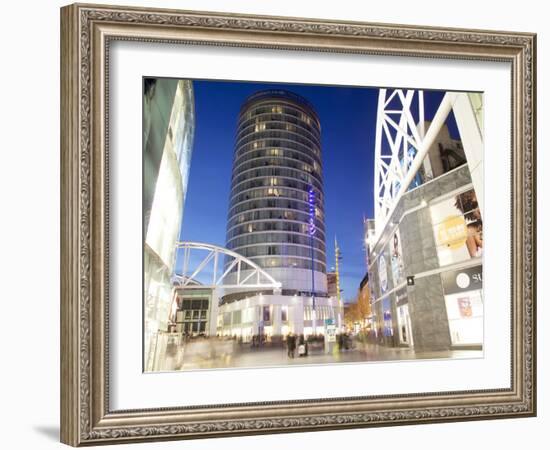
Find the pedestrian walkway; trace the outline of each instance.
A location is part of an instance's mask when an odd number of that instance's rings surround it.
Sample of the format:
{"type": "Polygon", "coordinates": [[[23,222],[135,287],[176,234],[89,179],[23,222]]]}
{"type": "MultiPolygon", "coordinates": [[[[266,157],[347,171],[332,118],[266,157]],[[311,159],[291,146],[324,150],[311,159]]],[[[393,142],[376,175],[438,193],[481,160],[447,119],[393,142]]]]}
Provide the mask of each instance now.
{"type": "Polygon", "coordinates": [[[483,356],[483,352],[475,350],[465,350],[426,352],[416,352],[412,349],[406,348],[391,348],[373,344],[362,345],[360,344],[349,350],[340,351],[336,348],[330,353],[326,353],[321,350],[310,352],[308,356],[300,357],[296,350],[294,359],[288,356],[286,347],[269,348],[269,347],[252,348],[247,345],[240,345],[236,343],[224,343],[219,349],[217,345],[209,346],[207,341],[202,341],[195,349],[193,346],[166,353],[171,356],[164,366],[170,370],[189,370],[223,368],[251,368],[322,364],[371,362],[386,361],[444,359],[460,359],[479,358],[483,356]]]}

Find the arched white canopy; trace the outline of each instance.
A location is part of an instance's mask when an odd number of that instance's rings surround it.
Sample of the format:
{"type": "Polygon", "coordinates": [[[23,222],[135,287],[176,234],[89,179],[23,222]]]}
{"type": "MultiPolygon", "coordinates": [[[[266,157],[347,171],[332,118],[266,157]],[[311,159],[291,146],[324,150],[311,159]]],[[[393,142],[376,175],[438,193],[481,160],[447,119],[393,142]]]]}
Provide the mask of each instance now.
{"type": "Polygon", "coordinates": [[[183,269],[181,274],[175,276],[180,287],[190,289],[223,287],[225,289],[239,288],[270,289],[280,289],[281,283],[277,282],[271,275],[251,260],[231,250],[211,244],[197,242],[181,241],[176,244],[177,251],[183,252],[183,269]],[[197,278],[202,274],[206,274],[211,282],[196,283],[197,278]],[[191,268],[191,261],[196,262],[191,268]]]}

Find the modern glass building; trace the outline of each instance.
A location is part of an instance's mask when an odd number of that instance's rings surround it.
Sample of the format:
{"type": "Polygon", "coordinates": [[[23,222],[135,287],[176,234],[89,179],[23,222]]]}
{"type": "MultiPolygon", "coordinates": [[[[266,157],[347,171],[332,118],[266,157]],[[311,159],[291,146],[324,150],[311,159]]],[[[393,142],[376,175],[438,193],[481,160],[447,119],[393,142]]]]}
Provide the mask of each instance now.
{"type": "Polygon", "coordinates": [[[171,318],[172,296],[171,279],[174,267],[176,243],[179,235],[186,192],[193,142],[195,118],[193,87],[190,80],[156,79],[144,79],[143,118],[143,167],[144,175],[143,200],[144,220],[143,224],[144,240],[144,256],[143,260],[144,274],[143,286],[144,290],[144,365],[146,371],[159,369],[158,363],[164,359],[162,353],[168,338],[168,322],[171,318]]]}
{"type": "Polygon", "coordinates": [[[326,293],[326,267],[324,209],[320,133],[320,124],[316,113],[306,100],[289,91],[261,91],[248,98],[242,107],[238,122],[227,228],[227,247],[249,258],[272,273],[286,288],[302,291],[326,293]],[[312,265],[318,282],[312,287],[310,276],[297,282],[296,271],[310,272],[312,265]]]}
{"type": "MultiPolygon", "coordinates": [[[[285,334],[285,330],[301,332],[311,326],[314,303],[315,308],[328,298],[327,290],[323,183],[321,149],[321,125],[315,110],[305,98],[284,90],[268,90],[255,93],[246,99],[240,111],[237,127],[227,226],[226,247],[250,259],[263,268],[282,285],[282,290],[275,303],[288,307],[292,298],[305,298],[305,323],[293,327],[291,313],[284,313],[287,324],[271,329],[266,334],[285,334]]],[[[221,299],[223,305],[261,294],[257,292],[230,292],[221,299]]],[[[334,314],[334,310],[326,310],[327,317],[334,314]]],[[[266,313],[268,320],[259,322],[275,323],[266,313]]]]}

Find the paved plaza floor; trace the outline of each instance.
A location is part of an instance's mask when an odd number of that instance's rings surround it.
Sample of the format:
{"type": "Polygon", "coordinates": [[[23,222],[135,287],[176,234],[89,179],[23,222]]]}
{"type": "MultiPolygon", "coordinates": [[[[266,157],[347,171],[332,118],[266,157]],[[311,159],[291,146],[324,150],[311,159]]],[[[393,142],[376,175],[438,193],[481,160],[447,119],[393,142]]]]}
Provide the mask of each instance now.
{"type": "Polygon", "coordinates": [[[409,360],[436,359],[459,359],[480,358],[484,353],[480,350],[462,350],[427,352],[416,352],[411,348],[389,347],[373,344],[363,344],[355,345],[353,349],[339,351],[336,346],[327,353],[322,349],[311,350],[307,356],[298,356],[297,351],[293,358],[288,356],[286,347],[267,347],[253,348],[245,344],[240,345],[232,341],[224,342],[205,340],[189,343],[182,347],[174,348],[168,348],[162,371],[172,371],[223,368],[240,368],[271,367],[296,365],[350,363],[409,360]]]}

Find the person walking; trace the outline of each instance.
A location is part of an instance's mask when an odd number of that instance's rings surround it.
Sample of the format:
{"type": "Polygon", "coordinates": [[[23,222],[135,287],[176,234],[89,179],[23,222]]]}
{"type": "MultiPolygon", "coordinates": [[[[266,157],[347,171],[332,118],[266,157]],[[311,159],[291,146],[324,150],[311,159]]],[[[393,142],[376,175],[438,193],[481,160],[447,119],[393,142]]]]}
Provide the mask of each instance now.
{"type": "Polygon", "coordinates": [[[299,338],[298,339],[298,353],[299,357],[306,356],[307,356],[307,343],[303,334],[300,334],[299,338]]]}
{"type": "Polygon", "coordinates": [[[287,335],[287,343],[288,357],[293,358],[294,358],[294,353],[296,346],[296,339],[295,335],[291,332],[287,335]]]}

